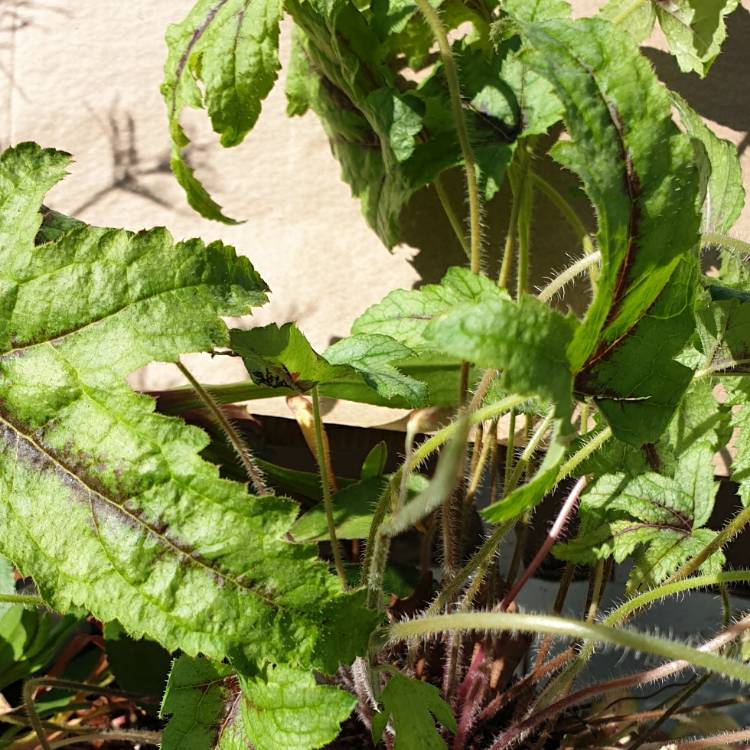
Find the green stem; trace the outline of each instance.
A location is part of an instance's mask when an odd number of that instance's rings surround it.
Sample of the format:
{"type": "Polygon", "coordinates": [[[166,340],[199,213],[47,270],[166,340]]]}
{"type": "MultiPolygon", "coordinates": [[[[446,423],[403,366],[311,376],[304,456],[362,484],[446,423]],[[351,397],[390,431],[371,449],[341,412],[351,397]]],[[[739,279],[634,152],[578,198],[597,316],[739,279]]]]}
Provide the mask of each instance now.
{"type": "Polygon", "coordinates": [[[698,576],[664,584],[630,599],[612,612],[603,620],[603,624],[610,625],[618,625],[629,619],[635,612],[656,601],[662,600],[686,591],[717,586],[724,584],[743,582],[750,582],[750,571],[739,570],[710,575],[698,576]]]}
{"type": "Polygon", "coordinates": [[[46,606],[45,603],[41,597],[32,595],[12,594],[0,594],[0,603],[19,604],[31,607],[41,607],[46,606]]]}
{"type": "Polygon", "coordinates": [[[557,276],[537,294],[538,299],[543,302],[547,302],[555,296],[563,287],[592,266],[600,262],[601,258],[601,251],[595,251],[577,260],[557,276]]]}
{"type": "Polygon", "coordinates": [[[565,462],[559,471],[556,481],[558,482],[569,475],[584,461],[603,445],[612,435],[612,429],[608,426],[601,431],[582,447],[565,462]]]}
{"type": "Polygon", "coordinates": [[[535,172],[532,177],[535,186],[555,207],[567,222],[578,238],[583,242],[586,238],[590,239],[588,231],[579,216],[566,199],[561,195],[559,191],[546,180],[535,172]]]}
{"type": "Polygon", "coordinates": [[[457,68],[448,37],[438,13],[427,0],[416,0],[416,4],[431,30],[437,42],[444,69],[455,127],[462,153],[466,178],[470,217],[470,249],[471,269],[475,274],[481,271],[481,233],[480,202],[476,168],[461,98],[460,86],[457,68]]]}
{"type": "Polygon", "coordinates": [[[708,232],[701,235],[701,247],[708,247],[717,246],[731,251],[738,255],[745,256],[750,255],[750,243],[745,242],[736,238],[721,234],[708,232]]]}
{"type": "Polygon", "coordinates": [[[507,613],[503,612],[467,612],[442,615],[435,615],[394,623],[388,628],[389,640],[397,642],[416,637],[427,637],[447,632],[488,631],[518,631],[532,634],[543,633],[580,640],[586,640],[655,655],[674,661],[684,661],[691,665],[750,685],[750,665],[687,646],[680,642],[619,628],[549,615],[507,613]]]}
{"type": "Polygon", "coordinates": [[[224,412],[206,388],[198,382],[192,374],[179,360],[177,366],[216,421],[234,449],[242,464],[251,482],[256,493],[261,496],[268,496],[274,494],[266,484],[262,473],[256,465],[248,447],[224,412]]]}
{"type": "Polygon", "coordinates": [[[342,584],[343,589],[347,590],[347,581],[339,544],[336,535],[335,523],[331,491],[331,484],[327,469],[327,464],[325,452],[322,420],[320,412],[320,404],[318,386],[316,385],[312,390],[313,417],[314,421],[316,442],[316,455],[321,481],[323,500],[328,528],[330,543],[336,569],[342,584]]]}
{"type": "MultiPolygon", "coordinates": [[[[434,452],[456,434],[459,425],[459,421],[455,421],[440,430],[422,443],[415,449],[408,465],[403,465],[397,472],[400,478],[401,472],[405,470],[410,472],[414,470],[434,452]]],[[[512,395],[481,408],[468,415],[467,420],[469,425],[475,425],[503,414],[527,400],[524,396],[512,395]]]]}
{"type": "MultiPolygon", "coordinates": [[[[504,474],[502,497],[506,497],[509,491],[511,478],[513,473],[515,453],[516,410],[512,409],[509,416],[508,437],[506,446],[506,450],[504,474]]],[[[494,497],[490,499],[494,502],[494,497]]]]}
{"type": "Polygon", "coordinates": [[[520,203],[518,192],[518,179],[515,175],[515,165],[512,164],[509,170],[509,180],[511,187],[511,209],[506,237],[498,280],[498,286],[503,289],[507,289],[514,256],[515,240],[518,230],[518,219],[520,203]]]}
{"type": "Polygon", "coordinates": [[[750,507],[747,507],[736,515],[698,554],[682,566],[668,579],[666,583],[672,583],[691,576],[710,556],[723,547],[743,530],[750,521],[750,507]]]}
{"type": "Polygon", "coordinates": [[[427,610],[428,615],[438,612],[448,605],[462,589],[469,578],[482,568],[488,567],[502,541],[512,527],[514,522],[507,522],[498,526],[464,567],[451,579],[445,585],[442,590],[427,610]]]}
{"type": "Polygon", "coordinates": [[[519,244],[516,298],[520,300],[528,290],[528,282],[530,263],[531,231],[531,224],[533,197],[533,182],[530,178],[531,171],[530,164],[530,155],[524,147],[520,154],[522,160],[522,181],[519,188],[518,239],[519,244]]]}
{"type": "Polygon", "coordinates": [[[508,482],[508,487],[504,494],[505,496],[516,487],[523,473],[550,427],[552,423],[554,412],[552,408],[539,424],[526,445],[520,457],[508,482]]]}
{"type": "Polygon", "coordinates": [[[452,228],[454,233],[466,255],[471,261],[471,248],[466,239],[465,234],[460,221],[453,208],[441,177],[437,176],[433,181],[433,185],[437,194],[444,212],[452,228]]]}

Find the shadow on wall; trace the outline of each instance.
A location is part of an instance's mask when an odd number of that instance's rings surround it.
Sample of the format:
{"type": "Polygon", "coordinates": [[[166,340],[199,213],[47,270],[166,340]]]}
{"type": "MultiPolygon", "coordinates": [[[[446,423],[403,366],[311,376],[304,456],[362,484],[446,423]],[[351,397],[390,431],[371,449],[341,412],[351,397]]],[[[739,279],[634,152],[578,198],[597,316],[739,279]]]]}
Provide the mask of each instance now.
{"type": "MultiPolygon", "coordinates": [[[[418,250],[410,261],[420,276],[420,284],[438,282],[451,265],[466,265],[467,259],[442,209],[434,189],[428,188],[417,193],[403,212],[401,218],[402,241],[418,250]]],[[[581,247],[576,235],[558,212],[543,195],[536,191],[533,208],[531,246],[530,293],[540,289],[557,273],[581,255],[581,247]]],[[[485,269],[492,278],[497,277],[507,232],[510,209],[510,190],[506,180],[501,190],[483,209],[483,228],[485,269]]],[[[575,176],[558,167],[545,153],[557,138],[557,133],[539,144],[533,167],[535,172],[551,184],[570,201],[591,232],[595,229],[594,217],[575,176]]],[[[458,215],[467,214],[463,170],[453,170],[443,177],[453,208],[458,215]]],[[[564,312],[568,307],[581,314],[588,305],[589,300],[586,283],[569,285],[566,296],[555,301],[556,306],[564,312]]],[[[509,284],[515,285],[515,267],[509,284]]]]}
{"type": "Polygon", "coordinates": [[[738,147],[741,155],[750,144],[750,100],[747,96],[747,82],[750,77],[750,54],[747,49],[750,38],[750,11],[741,5],[727,20],[728,35],[721,52],[705,79],[681,73],[674,58],[668,53],[652,48],[644,48],[643,52],[651,60],[660,79],[668,86],[682,95],[699,114],[715,123],[745,134],[738,147]]]}

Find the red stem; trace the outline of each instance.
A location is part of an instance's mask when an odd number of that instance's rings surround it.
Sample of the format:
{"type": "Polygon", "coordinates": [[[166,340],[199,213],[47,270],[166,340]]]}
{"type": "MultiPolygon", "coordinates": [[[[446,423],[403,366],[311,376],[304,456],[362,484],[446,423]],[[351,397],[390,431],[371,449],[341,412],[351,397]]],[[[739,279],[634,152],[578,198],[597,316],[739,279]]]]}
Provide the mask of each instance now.
{"type": "Polygon", "coordinates": [[[500,611],[505,611],[515,599],[523,587],[541,565],[560,536],[568,521],[587,482],[585,475],[577,481],[562,506],[544,542],[522,575],[515,583],[506,595],[500,606],[500,611]]]}

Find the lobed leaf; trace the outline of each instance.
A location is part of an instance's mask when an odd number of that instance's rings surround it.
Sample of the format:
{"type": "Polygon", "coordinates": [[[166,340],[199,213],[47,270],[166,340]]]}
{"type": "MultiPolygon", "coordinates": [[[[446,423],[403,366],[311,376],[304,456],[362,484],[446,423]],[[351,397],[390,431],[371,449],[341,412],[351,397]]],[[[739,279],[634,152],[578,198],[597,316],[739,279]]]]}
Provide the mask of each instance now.
{"type": "Polygon", "coordinates": [[[190,143],[179,121],[185,107],[206,109],[223,147],[237,146],[255,124],[260,113],[261,103],[274,85],[280,65],[278,54],[279,24],[282,12],[282,1],[275,0],[198,0],[183,21],[170,26],[167,33],[168,56],[165,65],[165,77],[161,89],[167,108],[173,147],[171,165],[175,175],[185,191],[190,205],[204,217],[229,223],[236,223],[225,216],[196,177],[182,151],[190,143]]]}
{"type": "Polygon", "coordinates": [[[449,706],[443,701],[437,688],[430,684],[394,673],[380,696],[384,709],[373,717],[372,726],[373,740],[377,743],[380,739],[389,720],[392,722],[395,733],[395,750],[412,750],[412,748],[423,748],[427,750],[441,750],[448,747],[435,727],[435,719],[450,731],[455,733],[457,729],[456,721],[449,706]]]}
{"type": "Polygon", "coordinates": [[[284,538],[297,513],[295,503],[281,497],[249,497],[243,485],[220,479],[217,468],[197,455],[208,443],[207,434],[174,418],[154,413],[154,401],[127,388],[125,375],[153,360],[176,361],[182,352],[205,350],[228,344],[228,332],[219,315],[240,315],[266,299],[266,287],[249,262],[218,242],[204,247],[198,240],[174,244],[165,229],[138,233],[81,226],[35,248],[42,195],[63,175],[69,156],[25,143],[0,156],[0,309],[0,522],[4,528],[0,549],[25,574],[33,576],[42,596],[59,612],[83,606],[104,622],[116,619],[136,638],[146,635],[168,648],[220,659],[231,653],[260,661],[285,657],[295,662],[334,671],[339,660],[325,638],[334,637],[346,662],[348,644],[359,651],[369,627],[356,599],[344,594],[312,548],[288,544],[284,538]],[[345,610],[356,635],[347,641],[337,620],[345,610]]]}

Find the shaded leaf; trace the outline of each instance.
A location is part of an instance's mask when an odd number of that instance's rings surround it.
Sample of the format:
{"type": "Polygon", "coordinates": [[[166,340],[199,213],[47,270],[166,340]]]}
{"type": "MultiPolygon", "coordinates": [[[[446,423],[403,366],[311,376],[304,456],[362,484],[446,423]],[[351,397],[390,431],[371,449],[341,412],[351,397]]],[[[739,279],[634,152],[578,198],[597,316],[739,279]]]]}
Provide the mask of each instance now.
{"type": "Polygon", "coordinates": [[[701,77],[705,76],[719,53],[726,36],[725,17],[739,6],[739,0],[670,0],[663,2],[653,1],[660,26],[669,44],[670,50],[675,57],[681,70],[685,72],[695,72],[701,77]]]}
{"type": "MultiPolygon", "coordinates": [[[[383,477],[371,477],[356,482],[334,494],[332,501],[336,535],[340,539],[366,539],[368,536],[375,506],[387,483],[387,479],[383,477]]],[[[295,540],[303,542],[317,542],[329,540],[329,534],[325,509],[320,505],[308,511],[300,517],[291,529],[291,533],[295,540]]]]}
{"type": "Polygon", "coordinates": [[[442,750],[448,746],[438,733],[435,724],[435,719],[452,732],[457,731],[456,721],[449,706],[443,701],[437,688],[430,684],[406,677],[398,673],[394,673],[380,696],[383,707],[383,711],[374,715],[372,722],[372,731],[373,739],[376,743],[381,737],[389,720],[392,722],[395,733],[395,750],[411,750],[415,748],[423,748],[427,750],[442,750]]]}

